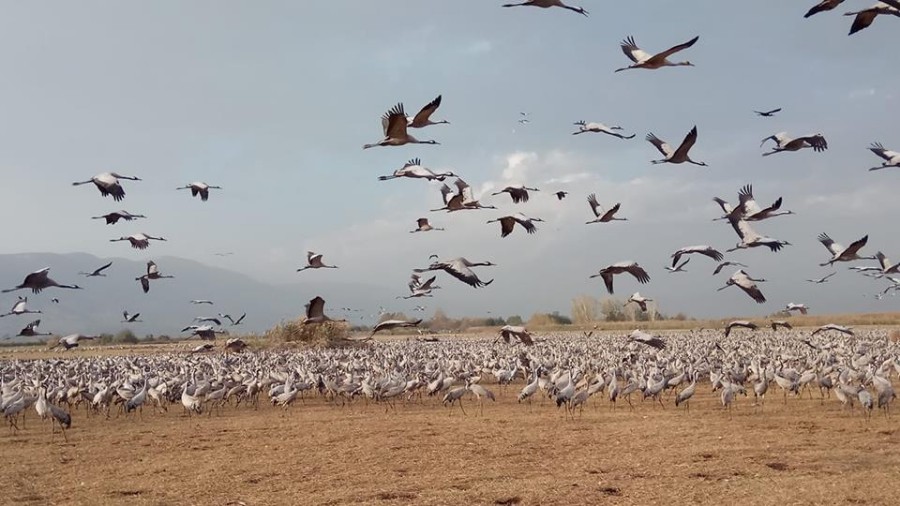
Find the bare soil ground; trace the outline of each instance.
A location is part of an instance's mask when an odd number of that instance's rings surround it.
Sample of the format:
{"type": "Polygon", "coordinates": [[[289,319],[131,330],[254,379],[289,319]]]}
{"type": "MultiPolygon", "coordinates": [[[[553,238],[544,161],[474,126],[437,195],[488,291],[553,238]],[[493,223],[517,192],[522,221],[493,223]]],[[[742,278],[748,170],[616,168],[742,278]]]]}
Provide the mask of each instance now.
{"type": "Polygon", "coordinates": [[[485,405],[482,417],[473,398],[464,400],[465,416],[459,408],[445,409],[434,399],[388,407],[359,401],[341,408],[315,396],[284,410],[261,403],[260,409],[227,407],[221,415],[187,417],[178,404],[162,415],[145,408],[142,416],[87,417],[83,409],[76,410],[66,444],[58,433],[52,441],[48,424],[41,424],[32,410],[19,433],[0,432],[0,480],[6,504],[127,504],[131,505],[218,504],[274,505],[403,504],[720,504],[896,504],[900,488],[900,419],[877,414],[868,423],[860,413],[843,412],[835,400],[788,398],[786,406],[774,384],[763,410],[752,407],[752,398],[741,397],[731,416],[723,410],[705,383],[687,410],[673,408],[671,396],[663,407],[635,399],[633,411],[625,403],[613,411],[599,394],[571,421],[549,400],[517,405],[518,386],[486,385],[498,394],[498,402],[485,405]]]}

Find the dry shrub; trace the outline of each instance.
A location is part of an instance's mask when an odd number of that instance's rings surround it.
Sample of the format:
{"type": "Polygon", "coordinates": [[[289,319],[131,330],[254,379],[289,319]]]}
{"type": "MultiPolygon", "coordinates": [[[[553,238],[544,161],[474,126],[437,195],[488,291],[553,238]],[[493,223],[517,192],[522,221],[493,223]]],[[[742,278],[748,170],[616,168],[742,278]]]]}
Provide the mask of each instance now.
{"type": "Polygon", "coordinates": [[[894,343],[900,343],[900,330],[891,330],[889,334],[888,335],[889,340],[894,343]]]}
{"type": "Polygon", "coordinates": [[[304,325],[300,320],[292,320],[278,324],[266,332],[265,337],[269,341],[285,343],[298,343],[310,346],[321,347],[335,346],[343,343],[349,335],[349,327],[345,322],[331,321],[304,325]]]}

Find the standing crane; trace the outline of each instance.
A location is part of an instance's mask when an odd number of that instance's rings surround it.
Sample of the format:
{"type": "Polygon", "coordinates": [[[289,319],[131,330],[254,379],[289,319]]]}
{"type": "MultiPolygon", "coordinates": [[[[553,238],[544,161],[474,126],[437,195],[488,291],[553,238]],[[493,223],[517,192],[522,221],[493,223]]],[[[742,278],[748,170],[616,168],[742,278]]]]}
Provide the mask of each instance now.
{"type": "Polygon", "coordinates": [[[138,176],[127,176],[121,175],[115,172],[108,172],[99,174],[85,181],[71,183],[75,186],[92,183],[97,187],[103,197],[112,196],[115,201],[119,201],[124,200],[125,192],[119,181],[121,179],[137,181],[142,181],[138,176]]]}
{"type": "Polygon", "coordinates": [[[626,67],[616,69],[615,72],[618,72],[630,69],[648,69],[653,70],[668,66],[694,66],[691,62],[687,61],[679,62],[672,62],[667,59],[676,53],[691,47],[698,41],[699,35],[686,42],[672,47],[662,52],[652,55],[644,51],[637,46],[633,37],[629,36],[620,43],[622,51],[633,63],[626,67]]]}
{"type": "Polygon", "coordinates": [[[381,141],[371,144],[365,144],[362,149],[367,149],[379,146],[400,146],[411,143],[418,144],[430,144],[435,145],[440,144],[434,140],[419,140],[407,133],[407,128],[409,123],[402,103],[399,103],[382,115],[382,124],[384,137],[381,141]]]}

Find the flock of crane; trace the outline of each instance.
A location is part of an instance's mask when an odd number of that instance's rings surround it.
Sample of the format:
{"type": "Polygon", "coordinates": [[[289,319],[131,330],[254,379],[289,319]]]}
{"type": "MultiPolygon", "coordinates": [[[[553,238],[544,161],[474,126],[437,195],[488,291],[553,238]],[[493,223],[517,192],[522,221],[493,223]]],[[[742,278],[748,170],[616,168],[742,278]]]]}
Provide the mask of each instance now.
{"type": "MultiPolygon", "coordinates": [[[[242,347],[228,346],[230,353],[152,354],[144,356],[83,356],[76,359],[17,360],[5,363],[0,390],[0,410],[5,415],[10,433],[27,428],[26,413],[32,405],[40,418],[49,419],[64,432],[72,425],[72,414],[100,420],[114,416],[141,416],[145,406],[162,416],[225,415],[225,410],[260,409],[260,396],[270,405],[284,409],[314,397],[336,406],[381,404],[387,412],[401,403],[435,409],[443,405],[450,415],[457,407],[465,414],[464,401],[474,396],[483,415],[486,401],[521,403],[524,415],[538,404],[563,410],[567,418],[589,404],[627,405],[631,409],[663,409],[669,404],[688,409],[702,378],[709,378],[709,387],[728,417],[742,396],[753,397],[745,412],[764,412],[767,396],[776,395],[785,410],[801,405],[827,411],[860,409],[867,421],[877,409],[887,417],[896,395],[891,380],[900,376],[900,344],[890,341],[883,331],[808,336],[795,330],[732,331],[732,323],[724,336],[717,330],[675,332],[665,336],[561,333],[545,335],[530,347],[497,347],[491,338],[432,341],[387,341],[374,346],[297,350],[264,350],[240,354],[242,347]],[[801,400],[815,395],[820,401],[801,400]]],[[[502,331],[498,338],[532,340],[528,335],[514,337],[515,331],[502,331]]]]}
{"type": "MultiPolygon", "coordinates": [[[[117,403],[125,414],[151,403],[158,411],[180,402],[188,414],[219,411],[228,404],[258,406],[259,392],[266,392],[272,404],[287,407],[311,390],[331,401],[352,402],[359,397],[391,405],[399,398],[411,401],[419,394],[440,395],[445,405],[459,404],[470,393],[482,402],[498,397],[479,382],[490,375],[502,386],[518,378],[526,382],[517,400],[528,401],[539,391],[570,412],[603,391],[611,404],[635,394],[662,404],[667,391],[674,390],[675,407],[690,402],[700,377],[706,374],[727,409],[751,387],[760,407],[771,381],[795,397],[811,388],[833,393],[844,406],[858,402],[869,416],[876,406],[887,414],[895,395],[891,383],[892,374],[900,375],[899,347],[877,332],[860,335],[848,327],[829,323],[804,336],[783,319],[770,322],[771,332],[748,320],[728,322],[724,330],[655,336],[637,330],[625,339],[615,335],[599,347],[593,336],[551,335],[538,339],[522,326],[503,326],[495,340],[388,342],[369,347],[306,351],[241,353],[248,345],[241,339],[228,339],[224,348],[233,354],[208,355],[213,344],[199,344],[190,354],[3,362],[0,366],[0,406],[12,430],[18,430],[26,409],[33,405],[39,416],[67,429],[71,424],[71,412],[83,405],[87,416],[109,412],[117,403]],[[497,351],[497,340],[520,344],[497,351]],[[830,332],[828,340],[815,341],[830,332]]],[[[724,252],[709,245],[684,246],[672,252],[668,273],[682,273],[694,254],[715,260],[714,276],[727,267],[738,267],[719,290],[735,285],[759,304],[767,301],[759,284],[767,280],[751,276],[747,265],[725,259],[725,252],[762,247],[776,253],[792,243],[761,234],[751,225],[794,213],[783,209],[781,196],[766,208],[756,202],[751,184],[738,190],[736,204],[714,197],[723,214],[713,220],[728,221],[740,241],[724,252]]],[[[406,178],[440,182],[442,207],[430,210],[451,212],[499,209],[479,201],[470,185],[453,171],[433,172],[417,156],[378,181],[406,178]]],[[[381,118],[383,138],[362,148],[441,144],[433,139],[419,140],[410,131],[450,122],[431,119],[443,102],[440,95],[410,117],[401,102],[388,109],[381,118]]],[[[473,269],[497,264],[460,257],[441,260],[432,254],[428,266],[412,269],[406,299],[433,296],[437,275],[424,278],[423,273],[441,271],[474,288],[487,287],[494,279],[483,280],[473,269]]],[[[817,237],[830,255],[820,266],[871,259],[878,265],[852,266],[855,271],[892,283],[885,291],[900,289],[900,264],[893,264],[881,251],[863,256],[867,235],[844,247],[824,232],[817,237]]],[[[668,59],[698,44],[699,36],[652,55],[640,48],[631,36],[621,42],[620,48],[631,63],[614,72],[694,65],[668,59]]],[[[708,165],[690,157],[699,135],[695,124],[676,148],[651,132],[644,137],[663,157],[650,163],[708,165]]],[[[776,143],[764,156],[807,149],[822,154],[829,146],[822,133],[792,137],[781,131],[762,140],[776,143]]],[[[601,278],[608,293],[614,293],[614,278],[626,273],[643,286],[651,281],[647,270],[632,259],[608,264],[589,278],[601,278]]],[[[122,181],[142,181],[139,177],[106,172],[72,185],[94,184],[101,196],[121,202],[126,196],[122,181]]],[[[520,229],[534,235],[542,219],[515,211],[486,221],[500,224],[501,239],[520,229]]],[[[605,208],[594,193],[588,195],[587,225],[626,221],[620,201],[605,208]]],[[[199,317],[182,331],[213,341],[224,321],[240,326],[247,313],[236,319],[221,313],[216,317],[199,317]]],[[[851,34],[870,26],[877,16],[900,16],[900,1],[885,0],[870,8],[855,12],[851,34]]],[[[26,289],[36,294],[47,288],[82,289],[78,285],[57,283],[44,268],[26,275],[22,283],[2,293],[26,289]]],[[[627,141],[636,137],[619,126],[581,120],[572,134],[599,133],[627,141]]],[[[509,195],[513,206],[526,203],[537,187],[522,184],[506,186],[490,196],[509,195]]],[[[306,305],[305,326],[328,322],[324,298],[316,296],[306,305]]],[[[900,154],[875,141],[869,149],[884,161],[871,171],[900,166],[900,154]]],[[[137,233],[112,239],[142,250],[165,237],[137,233]]],[[[148,294],[151,282],[174,277],[162,274],[154,261],[148,261],[146,272],[134,278],[148,294]]],[[[531,0],[502,6],[560,7],[588,16],[588,11],[556,0],[531,0]]],[[[386,320],[375,325],[367,338],[390,329],[419,326],[423,320],[386,320]]],[[[95,217],[111,225],[147,218],[122,210],[95,217]]],[[[182,187],[205,202],[218,186],[195,182],[182,187]]],[[[54,347],[72,348],[97,336],[73,334],[55,340],[54,347]]],[[[296,270],[339,268],[325,263],[323,254],[309,251],[306,265],[296,270]]],[[[39,313],[27,308],[27,297],[20,297],[3,317],[39,313]]],[[[805,17],[836,8],[843,0],[824,0],[810,10],[805,17]]],[[[411,233],[443,231],[421,216],[411,233]]],[[[636,292],[627,301],[647,312],[650,299],[636,292]]],[[[38,319],[23,328],[21,336],[40,336],[38,319]]],[[[807,313],[807,306],[791,302],[783,311],[807,313]]],[[[103,277],[111,262],[81,276],[103,277]]],[[[123,312],[123,323],[139,322],[140,313],[123,312]]],[[[773,118],[782,108],[754,112],[761,117],[773,118]]],[[[562,202],[570,193],[559,189],[552,193],[562,202]]],[[[822,284],[833,274],[807,281],[822,284]]],[[[207,300],[193,300],[193,304],[212,304],[207,300]]],[[[530,122],[524,112],[520,124],[530,122]]]]}

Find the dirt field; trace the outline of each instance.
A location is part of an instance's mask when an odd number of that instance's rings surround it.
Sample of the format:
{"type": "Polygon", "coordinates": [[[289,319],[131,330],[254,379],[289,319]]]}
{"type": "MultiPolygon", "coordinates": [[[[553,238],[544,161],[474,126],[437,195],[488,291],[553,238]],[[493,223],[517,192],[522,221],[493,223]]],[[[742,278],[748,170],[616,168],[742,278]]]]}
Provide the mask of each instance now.
{"type": "Polygon", "coordinates": [[[31,410],[22,430],[13,436],[4,430],[0,439],[0,478],[6,504],[248,504],[641,504],[895,504],[900,490],[900,419],[875,415],[868,424],[858,411],[851,416],[832,399],[823,406],[819,400],[789,398],[785,407],[776,387],[761,414],[752,407],[752,399],[741,397],[731,419],[718,405],[718,399],[705,383],[687,411],[647,403],[611,410],[603,397],[595,396],[573,422],[548,401],[527,406],[515,403],[520,385],[501,390],[495,385],[487,385],[500,395],[497,403],[484,406],[484,416],[478,416],[478,404],[466,398],[466,417],[457,407],[451,412],[427,397],[423,404],[397,404],[396,410],[362,402],[341,409],[314,397],[285,410],[262,404],[259,410],[227,408],[221,416],[186,417],[178,404],[162,415],[145,408],[141,417],[87,418],[83,410],[75,412],[66,444],[58,434],[52,443],[48,424],[41,425],[31,410]]]}

